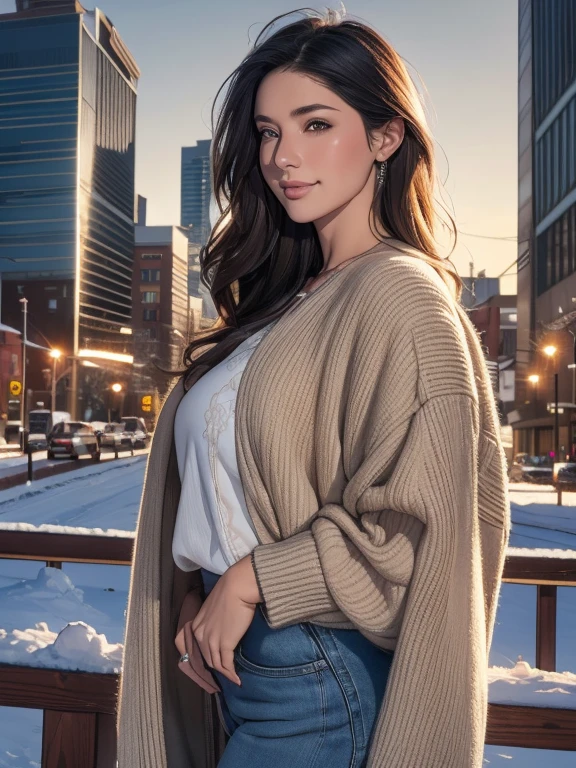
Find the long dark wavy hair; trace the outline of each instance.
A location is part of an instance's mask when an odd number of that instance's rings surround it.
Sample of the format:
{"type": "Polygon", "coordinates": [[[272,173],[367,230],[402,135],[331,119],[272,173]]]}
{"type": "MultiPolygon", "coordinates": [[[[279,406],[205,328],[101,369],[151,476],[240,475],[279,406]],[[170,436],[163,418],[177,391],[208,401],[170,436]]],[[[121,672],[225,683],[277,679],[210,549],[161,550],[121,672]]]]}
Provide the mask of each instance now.
{"type": "MultiPolygon", "coordinates": [[[[277,68],[307,75],[330,89],[360,114],[368,135],[394,117],[402,117],[406,133],[401,145],[389,159],[386,183],[376,190],[372,209],[378,237],[386,238],[386,234],[413,247],[440,273],[458,301],[462,284],[451,263],[438,254],[434,237],[435,212],[434,203],[435,166],[433,144],[416,89],[399,54],[376,32],[361,22],[342,18],[335,10],[322,14],[308,7],[274,18],[258,36],[252,50],[219,89],[212,108],[212,127],[216,100],[229,82],[213,135],[211,154],[213,187],[220,214],[201,256],[201,280],[209,289],[219,317],[212,328],[191,340],[183,355],[185,370],[171,373],[185,375],[185,386],[192,372],[200,376],[230,354],[245,338],[283,314],[308,279],[320,272],[324,262],[314,223],[294,223],[263,179],[259,161],[260,138],[253,117],[256,94],[262,79],[277,68]],[[305,16],[267,36],[275,24],[295,12],[305,16]]],[[[456,230],[452,217],[448,217],[455,244],[456,230]]]]}

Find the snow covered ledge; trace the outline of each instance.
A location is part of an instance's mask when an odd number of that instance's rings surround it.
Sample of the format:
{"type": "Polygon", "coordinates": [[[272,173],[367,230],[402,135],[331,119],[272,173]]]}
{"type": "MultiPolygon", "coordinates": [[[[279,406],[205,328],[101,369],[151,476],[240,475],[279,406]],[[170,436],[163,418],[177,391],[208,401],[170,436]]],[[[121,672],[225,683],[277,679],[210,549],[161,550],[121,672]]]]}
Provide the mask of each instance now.
{"type": "Polygon", "coordinates": [[[507,557],[526,557],[535,558],[558,559],[576,559],[576,550],[562,549],[527,548],[508,547],[507,552],[507,557]]]}
{"type": "Polygon", "coordinates": [[[12,531],[36,533],[44,533],[85,536],[88,535],[102,537],[110,537],[133,538],[136,536],[134,531],[112,529],[92,528],[46,524],[42,524],[38,526],[22,522],[10,523],[2,522],[0,525],[0,531],[12,531]]]}
{"type": "Polygon", "coordinates": [[[511,669],[502,667],[492,667],[488,669],[489,691],[489,702],[495,704],[567,709],[576,709],[576,674],[569,672],[549,672],[533,668],[519,656],[515,666],[511,669]]]}

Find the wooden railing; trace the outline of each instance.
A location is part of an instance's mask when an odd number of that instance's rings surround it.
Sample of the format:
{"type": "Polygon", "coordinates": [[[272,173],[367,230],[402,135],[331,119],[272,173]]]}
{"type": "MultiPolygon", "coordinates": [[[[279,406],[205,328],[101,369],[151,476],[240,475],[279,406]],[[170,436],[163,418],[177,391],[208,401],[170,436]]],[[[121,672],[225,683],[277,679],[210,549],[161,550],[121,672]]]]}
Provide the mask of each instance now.
{"type": "MultiPolygon", "coordinates": [[[[115,768],[116,738],[114,721],[118,676],[43,669],[0,664],[0,705],[38,708],[44,710],[42,768],[78,767],[115,768]]],[[[36,560],[58,567],[63,562],[74,562],[131,565],[133,540],[129,538],[0,530],[0,558],[36,560]]],[[[576,710],[490,704],[486,744],[516,747],[576,751],[576,710]]],[[[536,667],[553,672],[556,655],[556,586],[576,586],[576,559],[526,557],[510,556],[506,560],[503,578],[504,582],[537,585],[536,652],[536,667]]]]}

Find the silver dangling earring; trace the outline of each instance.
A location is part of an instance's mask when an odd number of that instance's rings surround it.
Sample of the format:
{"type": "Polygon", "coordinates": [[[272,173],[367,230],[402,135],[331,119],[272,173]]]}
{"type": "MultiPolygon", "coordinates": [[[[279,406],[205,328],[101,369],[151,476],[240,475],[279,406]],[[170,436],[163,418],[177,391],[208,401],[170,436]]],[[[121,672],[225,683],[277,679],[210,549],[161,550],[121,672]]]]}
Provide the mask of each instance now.
{"type": "Polygon", "coordinates": [[[378,175],[378,185],[380,186],[384,184],[386,180],[387,174],[387,160],[381,163],[378,175]]]}

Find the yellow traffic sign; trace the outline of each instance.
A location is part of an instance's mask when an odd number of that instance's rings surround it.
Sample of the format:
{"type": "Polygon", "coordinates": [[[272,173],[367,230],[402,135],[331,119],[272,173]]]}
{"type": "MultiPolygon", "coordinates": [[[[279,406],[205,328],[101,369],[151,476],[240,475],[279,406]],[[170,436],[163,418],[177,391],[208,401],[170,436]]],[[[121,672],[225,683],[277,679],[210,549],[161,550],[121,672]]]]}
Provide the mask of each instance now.
{"type": "Polygon", "coordinates": [[[151,406],[152,402],[152,396],[150,395],[143,395],[141,399],[142,406],[151,406]]]}
{"type": "Polygon", "coordinates": [[[142,411],[146,412],[150,412],[151,410],[151,405],[142,405],[142,411]]]}
{"type": "Polygon", "coordinates": [[[20,381],[16,380],[11,380],[9,384],[9,391],[12,396],[19,396],[22,392],[22,385],[20,381]]]}

